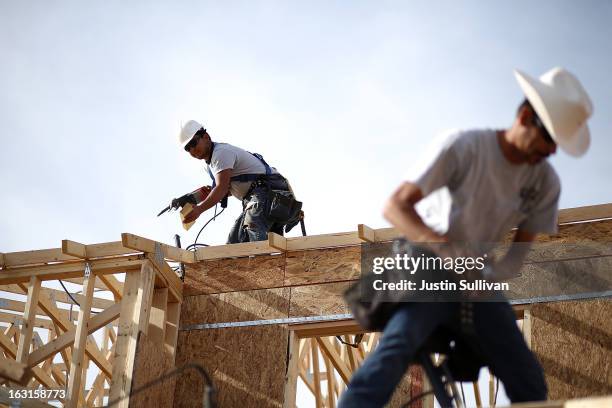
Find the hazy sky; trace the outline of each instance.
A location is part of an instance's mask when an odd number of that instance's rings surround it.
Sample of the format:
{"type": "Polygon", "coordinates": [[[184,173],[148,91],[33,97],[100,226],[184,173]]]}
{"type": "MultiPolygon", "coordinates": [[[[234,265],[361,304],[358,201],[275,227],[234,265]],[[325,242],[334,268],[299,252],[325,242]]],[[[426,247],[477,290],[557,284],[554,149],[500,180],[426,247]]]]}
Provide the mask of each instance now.
{"type": "MultiPolygon", "coordinates": [[[[168,243],[177,231],[188,245],[209,215],[205,213],[189,233],[182,232],[177,213],[157,218],[155,214],[173,198],[210,182],[202,164],[185,153],[176,142],[180,125],[191,118],[203,122],[215,140],[228,142],[258,152],[289,178],[305,209],[310,234],[355,230],[359,222],[375,227],[387,226],[381,215],[382,204],[435,135],[448,128],[509,126],[522,96],[511,71],[517,67],[535,76],[559,64],[576,73],[592,97],[596,111],[591,122],[592,148],[586,156],[578,160],[561,153],[551,160],[562,180],[561,208],[612,202],[610,149],[612,125],[612,62],[612,2],[602,1],[550,1],[399,1],[395,2],[319,1],[130,2],[6,1],[0,3],[0,173],[2,177],[0,208],[0,252],[58,247],[62,238],[91,243],[119,240],[121,232],[131,232],[168,243]]],[[[234,198],[227,213],[206,229],[201,242],[223,243],[241,205],[234,198]]]]}

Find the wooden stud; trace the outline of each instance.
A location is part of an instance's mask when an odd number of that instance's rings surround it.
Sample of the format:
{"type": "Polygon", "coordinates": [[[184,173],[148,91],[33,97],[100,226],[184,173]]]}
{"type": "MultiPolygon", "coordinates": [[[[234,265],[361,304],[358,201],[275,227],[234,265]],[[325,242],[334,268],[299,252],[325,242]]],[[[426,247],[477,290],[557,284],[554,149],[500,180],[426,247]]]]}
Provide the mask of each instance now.
{"type": "MultiPolygon", "coordinates": [[[[32,372],[35,378],[43,385],[48,388],[59,388],[58,384],[46,373],[39,367],[33,367],[32,372]]],[[[17,354],[17,346],[7,337],[2,333],[0,333],[0,346],[5,352],[9,358],[15,358],[17,354]]]]}
{"type": "Polygon", "coordinates": [[[522,329],[522,333],[524,337],[526,343],[529,348],[530,350],[532,346],[531,338],[532,332],[532,318],[531,313],[529,309],[527,309],[523,311],[522,329]]]}
{"type": "MultiPolygon", "coordinates": [[[[85,266],[84,261],[52,265],[48,265],[43,267],[28,267],[9,269],[0,274],[0,285],[16,283],[23,283],[29,281],[31,276],[36,276],[41,280],[50,280],[61,279],[69,281],[74,278],[79,278],[76,282],[81,282],[82,277],[85,266]]],[[[137,255],[130,257],[123,257],[119,259],[101,259],[89,262],[93,273],[97,275],[124,272],[140,268],[142,261],[137,255]]]]}
{"type": "Polygon", "coordinates": [[[87,255],[86,246],[78,242],[72,241],[66,239],[62,241],[62,253],[68,255],[73,256],[79,258],[86,259],[87,255]]]}
{"type": "Polygon", "coordinates": [[[127,408],[129,404],[129,395],[131,389],[135,355],[140,331],[148,329],[149,313],[155,275],[155,271],[151,262],[147,261],[143,264],[140,274],[132,273],[126,275],[122,303],[116,346],[114,354],[113,374],[110,391],[110,401],[117,401],[118,408],[127,408]]]}
{"type": "Polygon", "coordinates": [[[113,295],[116,301],[120,301],[122,296],[123,288],[123,284],[116,279],[113,275],[100,275],[99,278],[113,295]]]}
{"type": "Polygon", "coordinates": [[[290,330],[288,340],[288,359],[287,370],[285,375],[284,398],[283,408],[295,408],[296,404],[297,383],[300,355],[300,340],[294,332],[290,330]]]}
{"type": "MultiPolygon", "coordinates": [[[[77,328],[75,328],[64,333],[31,353],[28,360],[28,366],[31,367],[38,364],[48,358],[53,356],[60,351],[74,343],[76,338],[77,328]]],[[[116,304],[96,315],[88,320],[86,333],[89,335],[118,317],[121,306],[120,304],[116,304]]]]}
{"type": "Polygon", "coordinates": [[[85,278],[83,292],[86,299],[85,302],[81,303],[79,313],[77,325],[75,329],[74,343],[68,383],[67,408],[73,408],[77,406],[81,389],[82,374],[84,366],[85,346],[88,336],[87,327],[89,320],[91,308],[91,300],[93,295],[96,276],[92,275],[85,278]]]}
{"type": "Polygon", "coordinates": [[[316,341],[323,353],[325,353],[340,376],[345,383],[348,384],[350,380],[351,375],[351,371],[341,359],[338,353],[328,339],[324,337],[315,337],[316,341]]]}
{"type": "Polygon", "coordinates": [[[5,265],[4,256],[4,254],[2,253],[0,253],[0,268],[3,269],[5,265]]]}
{"type": "MultiPolygon", "coordinates": [[[[53,322],[57,324],[62,331],[68,331],[74,328],[74,325],[69,321],[63,318],[56,307],[54,302],[50,299],[39,295],[38,302],[39,307],[50,317],[53,322]]],[[[110,377],[112,374],[112,368],[108,362],[101,353],[97,347],[96,343],[88,338],[86,345],[86,351],[88,355],[96,365],[106,373],[110,377]]],[[[23,284],[19,284],[22,288],[23,291],[27,293],[27,289],[23,284]]]]}
{"type": "Polygon", "coordinates": [[[478,381],[473,381],[475,382],[472,382],[475,398],[476,406],[478,408],[482,408],[482,404],[481,395],[480,393],[478,381]]]}
{"type": "Polygon", "coordinates": [[[275,233],[269,231],[268,236],[268,245],[272,248],[276,249],[284,253],[287,249],[287,240],[285,237],[275,233]]]}
{"type": "Polygon", "coordinates": [[[166,312],[168,301],[168,288],[159,288],[154,290],[150,314],[148,333],[148,337],[153,343],[161,345],[165,342],[166,320],[166,312]]]}
{"type": "Polygon", "coordinates": [[[0,355],[0,377],[7,380],[23,385],[24,377],[28,378],[28,369],[26,365],[18,362],[14,360],[5,358],[0,355]]]}
{"type": "Polygon", "coordinates": [[[176,353],[176,349],[178,337],[180,314],[180,310],[181,304],[177,302],[168,303],[167,308],[166,318],[165,345],[166,350],[174,357],[176,353]]]}
{"type": "Polygon", "coordinates": [[[314,392],[316,408],[322,408],[323,404],[321,392],[319,358],[318,349],[318,345],[315,339],[310,339],[311,350],[312,364],[313,376],[314,386],[315,392],[314,392]]]}
{"type": "Polygon", "coordinates": [[[174,302],[178,301],[182,301],[183,295],[183,284],[175,271],[174,272],[165,261],[159,262],[157,258],[151,254],[147,254],[146,257],[151,263],[157,272],[156,275],[156,287],[167,287],[169,290],[169,299],[174,302]],[[157,284],[158,281],[161,284],[157,284]]]}
{"type": "Polygon", "coordinates": [[[190,264],[196,262],[195,256],[193,251],[189,251],[179,248],[158,242],[132,234],[126,233],[121,233],[122,243],[124,247],[150,253],[156,253],[156,247],[161,248],[164,257],[171,260],[190,264]]]}
{"type": "Polygon", "coordinates": [[[323,358],[326,369],[327,391],[327,407],[331,408],[335,407],[335,401],[334,396],[335,381],[334,372],[329,359],[324,353],[323,358]]]}
{"type": "Polygon", "coordinates": [[[27,292],[27,301],[24,313],[24,320],[23,320],[16,359],[18,363],[26,364],[28,359],[30,344],[32,340],[34,323],[36,316],[36,311],[41,285],[41,281],[35,276],[31,276],[27,292]]]}
{"type": "Polygon", "coordinates": [[[376,242],[376,230],[373,229],[363,224],[359,224],[358,227],[358,235],[361,240],[368,242],[376,242]]]}
{"type": "MultiPolygon", "coordinates": [[[[63,290],[58,290],[42,287],[40,294],[48,298],[53,298],[57,302],[68,304],[72,304],[73,302],[63,290]]],[[[116,303],[111,300],[93,297],[92,308],[105,309],[116,303]]],[[[0,291],[19,294],[23,294],[21,287],[16,284],[6,285],[0,286],[0,291]]],[[[73,294],[72,296],[80,303],[84,300],[81,294],[73,294]]]]}

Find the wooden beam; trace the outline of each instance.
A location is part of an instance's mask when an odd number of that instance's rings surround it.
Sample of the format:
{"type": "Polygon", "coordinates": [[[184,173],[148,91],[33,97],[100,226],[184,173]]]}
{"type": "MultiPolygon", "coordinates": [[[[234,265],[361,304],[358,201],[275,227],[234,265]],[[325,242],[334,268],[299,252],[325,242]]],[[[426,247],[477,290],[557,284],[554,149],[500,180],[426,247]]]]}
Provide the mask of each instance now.
{"type": "Polygon", "coordinates": [[[4,253],[0,253],[0,268],[4,268],[5,264],[5,258],[4,253]]]}
{"type": "Polygon", "coordinates": [[[376,242],[376,230],[373,229],[363,224],[359,224],[358,227],[358,235],[361,240],[368,242],[376,242]]]}
{"type": "Polygon", "coordinates": [[[183,284],[178,276],[169,266],[165,261],[160,262],[152,254],[147,254],[146,257],[157,272],[156,275],[156,281],[159,280],[162,284],[155,287],[165,287],[169,288],[169,298],[173,301],[182,301],[183,295],[183,284]]]}
{"type": "MultiPolygon", "coordinates": [[[[41,295],[52,298],[57,302],[68,304],[73,304],[72,300],[68,296],[63,290],[59,290],[43,287],[41,290],[41,295]]],[[[94,297],[92,307],[100,309],[105,309],[116,303],[111,300],[94,297]]],[[[22,294],[22,289],[16,284],[10,284],[8,285],[0,285],[0,291],[11,293],[22,294]]],[[[73,296],[79,303],[83,301],[83,296],[79,294],[73,294],[73,296]]]]}
{"type": "Polygon", "coordinates": [[[148,329],[149,312],[155,276],[155,270],[151,262],[147,261],[143,264],[140,274],[127,274],[125,281],[116,347],[114,355],[113,374],[110,391],[110,401],[117,401],[118,408],[129,408],[129,396],[131,389],[135,356],[139,333],[148,329]]]}
{"type": "Polygon", "coordinates": [[[0,355],[0,378],[4,379],[23,385],[24,379],[27,380],[29,371],[27,366],[14,360],[5,358],[0,355]]]}
{"type": "MultiPolygon", "coordinates": [[[[39,367],[33,367],[32,372],[35,378],[44,386],[48,388],[56,389],[60,388],[58,384],[45,372],[39,367]]],[[[9,358],[15,358],[17,354],[17,346],[7,337],[2,333],[0,333],[0,346],[5,352],[9,358]]]]}
{"type": "MultiPolygon", "coordinates": [[[[0,309],[24,313],[25,311],[26,304],[27,303],[8,299],[0,299],[0,309]]],[[[60,308],[60,312],[64,315],[64,317],[70,320],[76,320],[79,312],[73,311],[72,316],[69,310],[61,309],[60,308]]],[[[43,311],[37,310],[37,316],[46,316],[43,311]]],[[[42,294],[42,287],[41,292],[42,294]]]]}
{"type": "Polygon", "coordinates": [[[121,300],[123,289],[123,284],[116,279],[113,275],[100,275],[99,278],[113,295],[116,300],[117,301],[121,300]]]}
{"type": "Polygon", "coordinates": [[[335,381],[334,373],[330,363],[330,359],[324,354],[324,363],[326,368],[327,390],[327,407],[334,407],[335,405],[334,393],[335,381]]]}
{"type": "Polygon", "coordinates": [[[83,292],[85,298],[85,302],[81,303],[79,313],[77,324],[75,329],[74,346],[72,352],[72,358],[69,375],[67,401],[66,407],[70,408],[75,408],[79,400],[79,396],[81,392],[81,384],[83,373],[85,351],[85,347],[88,335],[87,326],[89,322],[91,307],[91,302],[94,290],[96,277],[95,275],[90,275],[85,277],[83,292]]]}
{"type": "MultiPolygon", "coordinates": [[[[38,303],[39,307],[44,310],[54,323],[56,323],[62,331],[68,331],[74,328],[74,325],[69,321],[62,317],[52,300],[44,296],[39,296],[38,303]]],[[[89,339],[86,341],[86,351],[91,360],[103,371],[110,377],[112,374],[112,368],[108,362],[100,352],[95,342],[89,339]]],[[[25,292],[27,292],[27,288],[22,284],[20,284],[25,292]]]]}
{"type": "Polygon", "coordinates": [[[196,260],[200,261],[204,260],[234,257],[246,256],[262,254],[269,254],[278,251],[275,249],[270,247],[268,241],[258,241],[254,242],[249,242],[225,245],[204,247],[205,248],[199,248],[196,252],[196,260]]]}
{"type": "Polygon", "coordinates": [[[177,302],[168,303],[167,308],[166,322],[165,341],[164,341],[166,350],[173,356],[175,356],[178,337],[180,315],[180,311],[181,303],[177,302]]]}
{"type": "Polygon", "coordinates": [[[350,380],[351,374],[350,370],[342,360],[332,344],[324,337],[315,337],[316,341],[321,349],[327,356],[338,373],[345,383],[348,384],[350,380]]]}
{"type": "Polygon", "coordinates": [[[287,249],[287,240],[285,237],[275,233],[269,231],[268,236],[268,245],[272,248],[276,249],[284,253],[287,249]]]}
{"type": "MultiPolygon", "coordinates": [[[[7,269],[0,274],[0,285],[27,282],[31,276],[36,276],[41,280],[69,279],[82,277],[85,266],[85,261],[75,262],[53,265],[7,269]]],[[[128,271],[140,268],[142,261],[138,256],[130,256],[126,257],[94,260],[89,262],[93,274],[109,274],[128,271]]]]}
{"type": "Polygon", "coordinates": [[[158,242],[132,234],[126,233],[121,233],[122,243],[124,247],[133,249],[149,253],[155,253],[157,248],[161,249],[164,258],[179,262],[187,263],[191,264],[196,262],[194,252],[186,250],[158,242]]]}
{"type": "MultiPolygon", "coordinates": [[[[55,339],[32,352],[29,357],[27,365],[31,367],[36,365],[48,358],[53,356],[57,353],[74,343],[76,334],[76,328],[73,329],[62,334],[55,339]]],[[[87,325],[87,336],[98,330],[117,318],[121,309],[121,305],[118,303],[97,314],[90,319],[87,325]]]]}
{"type": "MultiPolygon", "coordinates": [[[[18,323],[20,324],[23,320],[23,317],[20,315],[9,313],[0,312],[0,322],[9,323],[13,324],[18,323]]],[[[36,318],[33,323],[33,327],[48,329],[53,329],[53,323],[51,320],[36,318]]]]}
{"type": "Polygon", "coordinates": [[[168,288],[159,288],[154,290],[149,322],[148,335],[149,339],[154,343],[160,345],[164,344],[166,331],[166,312],[168,301],[168,288]]]}
{"type": "Polygon", "coordinates": [[[24,319],[22,324],[21,331],[16,358],[16,361],[23,364],[27,363],[33,331],[34,323],[40,290],[41,282],[36,276],[31,276],[27,292],[27,301],[24,313],[24,319]]]}
{"type": "Polygon", "coordinates": [[[68,255],[79,258],[84,259],[88,257],[87,255],[86,246],[83,244],[65,239],[66,240],[62,240],[62,245],[61,249],[62,253],[68,255]]]}
{"type": "Polygon", "coordinates": [[[575,222],[587,221],[591,220],[612,218],[612,202],[607,204],[595,205],[571,208],[563,209],[559,211],[558,218],[558,223],[561,224],[575,222]]]}
{"type": "Polygon", "coordinates": [[[318,346],[314,339],[310,339],[311,347],[312,367],[315,392],[315,402],[316,408],[322,408],[323,404],[321,392],[320,375],[319,359],[318,350],[318,346]]]}

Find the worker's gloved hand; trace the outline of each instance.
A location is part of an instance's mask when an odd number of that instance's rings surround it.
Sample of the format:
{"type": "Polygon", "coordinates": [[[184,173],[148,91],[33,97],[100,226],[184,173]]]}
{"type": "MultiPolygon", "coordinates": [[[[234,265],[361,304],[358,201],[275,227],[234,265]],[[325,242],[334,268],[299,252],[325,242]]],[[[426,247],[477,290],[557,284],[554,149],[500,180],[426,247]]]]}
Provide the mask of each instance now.
{"type": "Polygon", "coordinates": [[[183,221],[184,225],[194,221],[201,215],[203,211],[202,212],[201,206],[195,206],[192,211],[188,213],[185,217],[183,221]]]}

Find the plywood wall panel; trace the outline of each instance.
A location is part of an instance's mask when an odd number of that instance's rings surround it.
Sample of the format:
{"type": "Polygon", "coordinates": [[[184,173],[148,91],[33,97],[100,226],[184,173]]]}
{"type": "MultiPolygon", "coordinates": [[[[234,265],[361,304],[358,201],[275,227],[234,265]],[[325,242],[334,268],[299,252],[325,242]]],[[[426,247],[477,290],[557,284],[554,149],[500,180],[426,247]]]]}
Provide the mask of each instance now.
{"type": "Polygon", "coordinates": [[[265,288],[278,287],[283,286],[285,255],[266,255],[231,259],[225,259],[201,261],[196,264],[186,266],[184,289],[184,296],[188,296],[265,288]]]}
{"type": "Polygon", "coordinates": [[[288,317],[290,288],[279,288],[277,289],[267,289],[207,295],[192,296],[184,298],[181,309],[181,327],[195,324],[244,321],[283,318],[288,317]]]}
{"type": "MultiPolygon", "coordinates": [[[[201,364],[212,376],[218,390],[217,399],[219,408],[251,407],[282,407],[283,399],[288,332],[285,326],[267,326],[218,329],[184,332],[180,332],[178,344],[177,365],[192,363],[201,364]]],[[[201,398],[203,391],[203,381],[195,371],[190,371],[177,379],[174,401],[176,407],[201,407],[201,398]]]]}
{"type": "MultiPolygon", "coordinates": [[[[132,383],[132,391],[160,377],[175,368],[173,356],[160,345],[153,342],[145,335],[140,332],[135,358],[133,382],[132,383]]],[[[147,390],[130,397],[130,408],[151,407],[169,408],[173,407],[173,399],[176,378],[172,378],[164,382],[149,388],[147,390]]]]}
{"type": "Polygon", "coordinates": [[[349,313],[348,309],[342,295],[353,282],[340,282],[338,283],[332,283],[294,287],[291,288],[291,301],[289,313],[290,317],[315,316],[320,316],[349,313]]]}
{"type": "Polygon", "coordinates": [[[289,286],[352,280],[360,277],[361,247],[359,246],[348,247],[288,252],[286,255],[286,264],[284,285],[289,286]]]}
{"type": "Polygon", "coordinates": [[[535,305],[531,308],[532,316],[532,348],[541,362],[544,369],[549,389],[549,399],[557,400],[611,394],[612,386],[612,299],[600,299],[599,300],[562,302],[535,305]]]}

